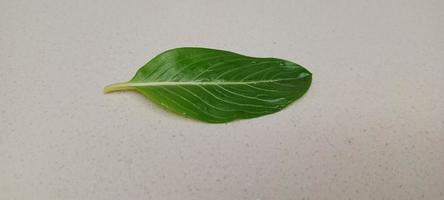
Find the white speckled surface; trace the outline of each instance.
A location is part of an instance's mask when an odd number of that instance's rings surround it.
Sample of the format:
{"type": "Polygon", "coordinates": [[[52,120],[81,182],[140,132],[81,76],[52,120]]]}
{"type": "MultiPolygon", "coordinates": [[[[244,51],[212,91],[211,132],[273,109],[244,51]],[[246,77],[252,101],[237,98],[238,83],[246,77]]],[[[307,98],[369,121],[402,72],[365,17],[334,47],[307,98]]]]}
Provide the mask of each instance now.
{"type": "Polygon", "coordinates": [[[265,1],[112,1],[48,1],[0,0],[0,199],[62,199],[105,200],[116,199],[221,200],[252,199],[444,199],[444,0],[405,0],[265,1]],[[185,119],[166,112],[134,92],[103,94],[102,87],[110,83],[128,80],[138,68],[155,55],[167,49],[182,46],[200,46],[224,49],[255,56],[271,56],[289,59],[305,66],[314,73],[314,84],[305,97],[282,112],[260,118],[219,125],[211,125],[185,119]]]}

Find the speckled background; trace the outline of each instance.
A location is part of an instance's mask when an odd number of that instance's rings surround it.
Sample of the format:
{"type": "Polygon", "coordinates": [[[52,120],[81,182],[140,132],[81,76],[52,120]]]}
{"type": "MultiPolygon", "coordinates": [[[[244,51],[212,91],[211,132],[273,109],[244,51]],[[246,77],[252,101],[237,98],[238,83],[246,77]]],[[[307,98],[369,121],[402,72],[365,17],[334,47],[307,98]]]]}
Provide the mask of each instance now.
{"type": "Polygon", "coordinates": [[[444,0],[365,0],[247,1],[150,1],[42,0],[38,1],[0,0],[0,199],[59,199],[108,200],[113,199],[224,200],[249,199],[253,200],[280,199],[444,199],[444,0]],[[315,74],[312,88],[303,98],[281,112],[260,118],[219,125],[206,124],[186,119],[164,111],[135,92],[102,94],[104,85],[130,79],[139,67],[161,51],[180,46],[199,46],[224,49],[254,56],[270,56],[289,59],[305,66],[315,74]]]}

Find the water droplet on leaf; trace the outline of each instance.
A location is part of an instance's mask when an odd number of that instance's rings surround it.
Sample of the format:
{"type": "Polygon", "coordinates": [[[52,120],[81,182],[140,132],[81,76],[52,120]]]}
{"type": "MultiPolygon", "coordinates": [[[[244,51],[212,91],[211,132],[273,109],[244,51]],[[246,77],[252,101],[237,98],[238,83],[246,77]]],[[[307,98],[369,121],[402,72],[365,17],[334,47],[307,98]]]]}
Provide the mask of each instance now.
{"type": "Polygon", "coordinates": [[[208,107],[202,104],[198,106],[200,107],[199,108],[203,111],[207,111],[208,109],[208,107]]]}

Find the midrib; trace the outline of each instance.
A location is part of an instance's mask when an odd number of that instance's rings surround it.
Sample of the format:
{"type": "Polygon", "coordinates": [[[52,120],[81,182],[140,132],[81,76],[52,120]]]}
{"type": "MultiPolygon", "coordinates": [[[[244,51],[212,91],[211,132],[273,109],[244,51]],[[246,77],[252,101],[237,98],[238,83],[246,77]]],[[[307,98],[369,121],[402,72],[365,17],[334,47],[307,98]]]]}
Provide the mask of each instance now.
{"type": "Polygon", "coordinates": [[[265,83],[269,83],[283,81],[294,80],[299,78],[289,78],[287,79],[273,79],[269,80],[251,81],[219,81],[207,82],[193,81],[179,82],[181,81],[175,82],[168,81],[154,82],[134,82],[118,83],[110,85],[105,87],[105,93],[114,91],[123,90],[128,90],[133,89],[136,87],[164,86],[185,85],[240,85],[254,84],[265,83]]]}
{"type": "Polygon", "coordinates": [[[127,84],[135,87],[140,86],[138,87],[149,86],[154,86],[175,85],[240,85],[251,84],[266,83],[282,81],[293,80],[296,78],[292,78],[290,79],[277,79],[271,80],[251,81],[243,81],[245,82],[239,81],[224,81],[204,82],[197,81],[177,82],[142,82],[138,83],[138,82],[131,83],[127,83],[127,84]]]}

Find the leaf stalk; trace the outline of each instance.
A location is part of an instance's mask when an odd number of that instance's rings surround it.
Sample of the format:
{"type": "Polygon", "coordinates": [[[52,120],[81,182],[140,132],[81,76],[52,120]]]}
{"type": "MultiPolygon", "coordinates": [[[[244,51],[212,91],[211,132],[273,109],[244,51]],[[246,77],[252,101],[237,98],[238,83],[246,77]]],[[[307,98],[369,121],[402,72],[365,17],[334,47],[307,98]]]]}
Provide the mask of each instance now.
{"type": "Polygon", "coordinates": [[[130,84],[132,83],[126,82],[122,82],[124,83],[117,83],[109,85],[104,88],[104,93],[108,93],[113,92],[125,90],[133,90],[136,88],[130,84]]]}

